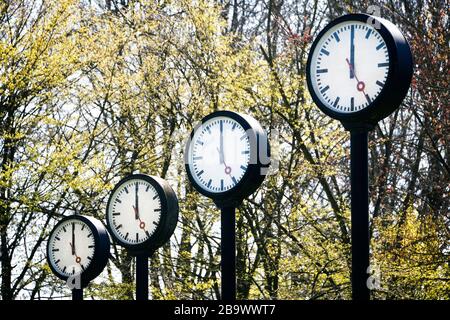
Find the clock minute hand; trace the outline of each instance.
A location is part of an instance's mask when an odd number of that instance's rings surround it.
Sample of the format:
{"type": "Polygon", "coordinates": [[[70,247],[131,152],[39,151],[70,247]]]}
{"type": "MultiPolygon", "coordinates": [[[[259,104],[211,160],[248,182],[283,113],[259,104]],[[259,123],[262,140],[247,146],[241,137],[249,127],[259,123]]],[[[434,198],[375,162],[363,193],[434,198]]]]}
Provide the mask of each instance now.
{"type": "Polygon", "coordinates": [[[135,187],[135,204],[134,208],[135,214],[135,218],[136,220],[140,219],[139,214],[139,207],[138,203],[139,205],[138,192],[138,185],[136,182],[135,187]]]}
{"type": "Polygon", "coordinates": [[[354,37],[354,26],[352,25],[350,29],[350,63],[352,66],[352,68],[350,68],[350,79],[353,79],[355,76],[355,56],[354,37]]]}
{"type": "Polygon", "coordinates": [[[220,121],[220,148],[219,152],[220,156],[220,163],[223,164],[224,162],[224,154],[223,137],[223,123],[224,122],[220,121]]]}
{"type": "Polygon", "coordinates": [[[361,82],[356,75],[355,70],[354,72],[354,67],[346,57],[346,61],[350,69],[353,73],[356,81],[357,81],[357,90],[361,92],[365,95],[365,84],[362,80],[361,82]]]}
{"type": "Polygon", "coordinates": [[[72,223],[72,241],[71,245],[72,255],[75,255],[76,254],[75,243],[75,225],[76,224],[72,223]]]}

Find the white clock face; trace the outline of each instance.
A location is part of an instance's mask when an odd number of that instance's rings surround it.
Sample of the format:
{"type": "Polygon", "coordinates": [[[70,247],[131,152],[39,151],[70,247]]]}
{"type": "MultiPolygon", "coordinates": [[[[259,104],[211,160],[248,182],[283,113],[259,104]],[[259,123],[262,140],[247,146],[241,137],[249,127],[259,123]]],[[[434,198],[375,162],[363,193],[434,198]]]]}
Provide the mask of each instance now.
{"type": "Polygon", "coordinates": [[[335,112],[344,113],[356,112],[368,107],[380,93],[385,84],[389,69],[389,59],[388,50],[385,42],[377,30],[370,25],[356,21],[348,21],[336,25],[326,32],[319,41],[313,52],[310,68],[311,83],[314,91],[324,105],[335,112]]]}
{"type": "Polygon", "coordinates": [[[196,130],[188,150],[188,157],[190,172],[197,184],[207,191],[213,193],[220,193],[231,189],[237,185],[244,175],[248,167],[250,159],[250,140],[248,134],[238,122],[228,117],[218,116],[207,121],[196,130]]]}
{"type": "Polygon", "coordinates": [[[108,208],[107,217],[114,236],[127,244],[133,245],[142,243],[149,239],[155,232],[160,222],[161,214],[161,200],[155,188],[148,181],[141,179],[130,179],[120,185],[115,191],[111,197],[110,204],[108,208]]]}
{"type": "Polygon", "coordinates": [[[76,274],[81,273],[89,266],[94,255],[95,247],[95,242],[93,233],[87,224],[77,219],[71,219],[64,222],[55,229],[51,235],[49,241],[49,260],[53,267],[57,270],[60,275],[69,276],[76,274]]]}

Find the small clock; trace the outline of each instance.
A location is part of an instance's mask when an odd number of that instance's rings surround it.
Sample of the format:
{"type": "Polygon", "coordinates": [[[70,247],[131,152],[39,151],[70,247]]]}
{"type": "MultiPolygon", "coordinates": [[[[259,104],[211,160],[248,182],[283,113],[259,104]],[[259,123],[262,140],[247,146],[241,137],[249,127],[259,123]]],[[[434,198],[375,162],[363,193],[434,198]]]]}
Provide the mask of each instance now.
{"type": "Polygon", "coordinates": [[[175,193],[168,183],[164,180],[160,178],[143,174],[132,174],[121,180],[114,188],[108,200],[106,213],[108,230],[109,229],[112,236],[118,244],[126,248],[134,255],[149,254],[167,242],[173,233],[177,223],[178,217],[178,201],[175,193]]]}
{"type": "Polygon", "coordinates": [[[329,24],[321,31],[311,47],[307,63],[307,84],[313,100],[324,113],[343,122],[344,126],[359,122],[373,124],[392,113],[400,104],[408,91],[412,75],[412,57],[410,48],[406,40],[396,26],[384,19],[364,14],[350,14],[338,18],[329,24]]]}
{"type": "Polygon", "coordinates": [[[258,188],[264,179],[269,165],[269,147],[266,133],[255,119],[249,116],[229,111],[217,111],[207,116],[194,128],[185,149],[185,165],[188,178],[198,192],[212,199],[219,207],[234,203],[238,203],[251,194],[258,188]]]}
{"type": "Polygon", "coordinates": [[[92,217],[80,215],[72,215],[64,218],[55,226],[50,235],[47,245],[47,260],[52,271],[56,276],[65,281],[71,277],[80,274],[81,284],[83,288],[92,280],[99,275],[107,264],[110,247],[110,242],[106,229],[100,221],[92,217]]]}

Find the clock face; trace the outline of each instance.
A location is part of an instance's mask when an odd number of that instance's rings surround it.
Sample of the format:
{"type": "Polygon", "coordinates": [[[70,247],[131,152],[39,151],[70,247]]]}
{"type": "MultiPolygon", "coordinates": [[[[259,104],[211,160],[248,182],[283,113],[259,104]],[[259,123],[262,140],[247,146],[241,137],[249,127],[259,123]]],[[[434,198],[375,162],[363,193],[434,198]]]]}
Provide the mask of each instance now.
{"type": "Polygon", "coordinates": [[[225,116],[218,116],[210,119],[205,122],[195,131],[188,150],[188,162],[190,172],[195,182],[204,190],[213,193],[221,193],[229,190],[236,186],[243,177],[248,167],[250,160],[250,139],[247,133],[240,123],[233,119],[225,116]]]}
{"type": "Polygon", "coordinates": [[[107,212],[108,223],[112,232],[114,237],[126,244],[131,245],[141,244],[150,238],[156,231],[161,219],[161,200],[157,191],[153,185],[147,181],[142,179],[129,179],[120,184],[115,190],[111,196],[107,212]]]}
{"type": "Polygon", "coordinates": [[[326,32],[318,41],[312,54],[310,69],[310,77],[313,90],[324,106],[337,113],[352,113],[360,111],[370,106],[380,93],[384,86],[389,72],[389,56],[386,44],[379,32],[373,26],[357,21],[347,21],[335,25],[326,32]]]}
{"type": "Polygon", "coordinates": [[[53,267],[60,275],[68,277],[83,272],[90,265],[91,261],[94,257],[95,247],[94,233],[87,224],[77,219],[68,219],[55,228],[50,237],[48,251],[49,260],[53,267]]]}

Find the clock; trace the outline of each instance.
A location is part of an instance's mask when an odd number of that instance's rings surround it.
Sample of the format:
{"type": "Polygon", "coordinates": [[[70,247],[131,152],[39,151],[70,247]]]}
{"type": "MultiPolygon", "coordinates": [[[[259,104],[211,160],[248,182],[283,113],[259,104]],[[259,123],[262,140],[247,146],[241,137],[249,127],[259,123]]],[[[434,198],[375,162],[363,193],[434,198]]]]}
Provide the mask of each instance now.
{"type": "Polygon", "coordinates": [[[261,126],[253,117],[230,111],[217,111],[206,116],[193,130],[185,149],[185,165],[188,178],[197,191],[213,200],[219,207],[234,203],[238,203],[251,194],[258,188],[264,179],[269,165],[269,147],[267,135],[261,126]]]}
{"type": "Polygon", "coordinates": [[[347,128],[356,123],[365,123],[373,125],[393,112],[401,103],[409,88],[412,75],[412,57],[410,48],[406,40],[397,27],[385,19],[365,14],[349,14],[336,19],[326,26],[319,34],[313,43],[307,60],[307,84],[313,100],[322,111],[331,117],[341,121],[347,128]]]}
{"type": "Polygon", "coordinates": [[[92,280],[100,274],[106,265],[109,257],[110,243],[108,234],[106,229],[100,221],[92,217],[80,215],[74,215],[63,218],[51,231],[47,245],[47,259],[52,272],[61,279],[66,281],[71,277],[80,275],[81,283],[83,288],[92,280]]]}
{"type": "Polygon", "coordinates": [[[134,255],[149,254],[167,242],[173,233],[177,223],[179,206],[175,192],[166,181],[158,177],[141,174],[132,174],[121,180],[114,188],[109,198],[106,211],[107,225],[111,235],[118,244],[126,248],[134,255]]]}

